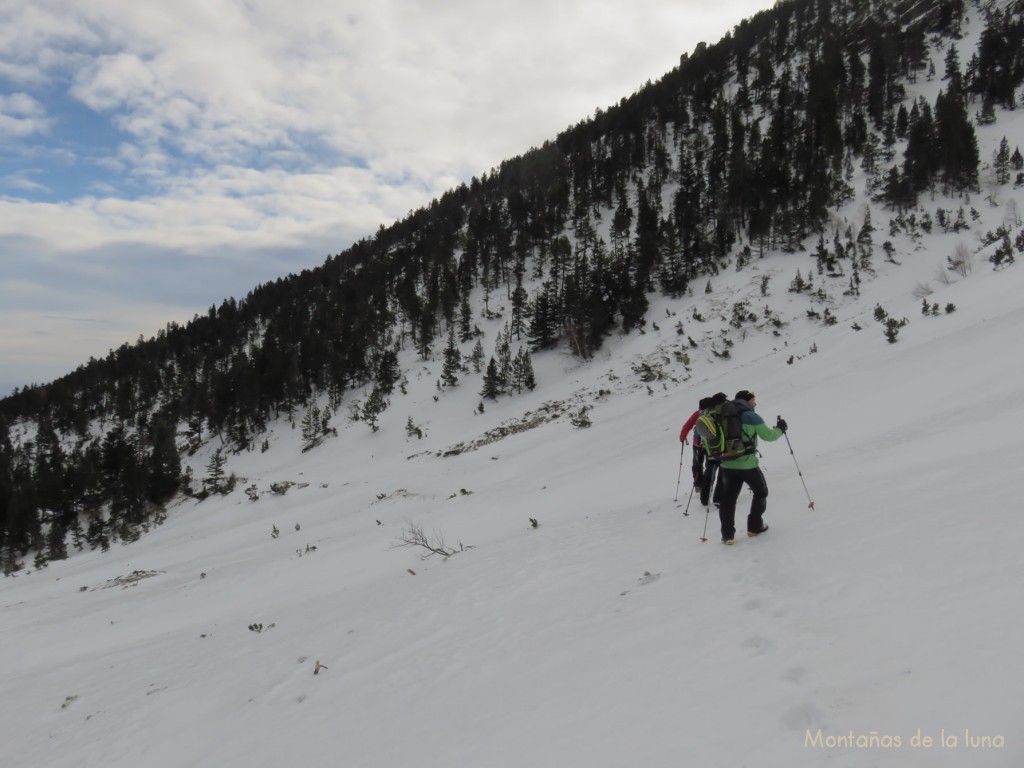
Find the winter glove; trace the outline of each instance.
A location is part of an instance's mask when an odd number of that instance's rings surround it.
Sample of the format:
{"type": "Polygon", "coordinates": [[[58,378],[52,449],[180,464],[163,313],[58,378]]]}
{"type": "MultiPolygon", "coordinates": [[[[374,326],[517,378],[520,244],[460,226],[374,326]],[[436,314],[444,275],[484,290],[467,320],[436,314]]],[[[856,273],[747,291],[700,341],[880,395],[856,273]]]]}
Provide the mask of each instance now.
{"type": "Polygon", "coordinates": [[[780,416],[777,419],[776,427],[781,430],[784,434],[787,432],[788,426],[785,420],[780,416]]]}

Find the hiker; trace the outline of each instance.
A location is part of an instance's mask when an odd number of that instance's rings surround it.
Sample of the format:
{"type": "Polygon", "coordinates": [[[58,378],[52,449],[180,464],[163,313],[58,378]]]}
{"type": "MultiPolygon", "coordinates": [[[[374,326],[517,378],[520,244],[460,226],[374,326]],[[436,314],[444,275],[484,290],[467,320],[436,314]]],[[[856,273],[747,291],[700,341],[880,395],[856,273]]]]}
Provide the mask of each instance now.
{"type": "Polygon", "coordinates": [[[758,465],[757,443],[758,437],[770,443],[781,438],[787,429],[786,421],[779,416],[775,428],[768,426],[756,412],[756,396],[748,390],[740,390],[733,401],[740,414],[744,444],[746,448],[740,456],[722,460],[720,465],[723,487],[719,511],[723,543],[730,545],[734,543],[735,531],[735,511],[738,498],[744,484],[754,493],[747,521],[748,536],[758,536],[769,529],[763,522],[768,489],[763,473],[758,465]]]}
{"type": "MultiPolygon", "coordinates": [[[[701,482],[704,475],[704,468],[706,455],[700,443],[700,436],[694,431],[693,438],[693,452],[692,469],[693,485],[696,489],[701,490],[701,482]]],[[[697,409],[686,421],[680,433],[680,442],[687,444],[687,438],[700,416],[708,406],[711,398],[701,398],[697,409]]]]}
{"type": "MultiPolygon", "coordinates": [[[[700,491],[700,504],[706,508],[713,502],[716,506],[720,504],[723,485],[718,463],[705,451],[707,457],[703,477],[699,485],[700,491]]],[[[719,392],[709,398],[705,411],[725,403],[728,398],[724,393],[719,392]]]]}

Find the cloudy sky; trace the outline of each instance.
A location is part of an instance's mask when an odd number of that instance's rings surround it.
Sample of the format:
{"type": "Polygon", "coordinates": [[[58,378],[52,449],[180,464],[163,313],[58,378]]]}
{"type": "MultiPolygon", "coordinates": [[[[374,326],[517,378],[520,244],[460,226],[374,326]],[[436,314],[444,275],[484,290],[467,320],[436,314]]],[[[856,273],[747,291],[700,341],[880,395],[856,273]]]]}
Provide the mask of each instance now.
{"type": "Polygon", "coordinates": [[[170,321],[182,323],[228,296],[243,297],[255,285],[317,264],[463,181],[483,173],[662,76],[700,41],[715,42],[736,23],[775,3],[769,0],[565,0],[174,0],[0,0],[0,396],[28,383],[45,383],[125,342],[151,336],[170,321]]]}

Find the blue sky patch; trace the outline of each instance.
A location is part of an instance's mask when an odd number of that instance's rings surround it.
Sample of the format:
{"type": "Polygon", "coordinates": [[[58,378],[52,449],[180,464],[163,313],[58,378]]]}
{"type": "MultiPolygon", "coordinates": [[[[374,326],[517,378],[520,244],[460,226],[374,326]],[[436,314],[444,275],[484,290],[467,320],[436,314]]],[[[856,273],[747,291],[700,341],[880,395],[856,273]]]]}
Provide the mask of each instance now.
{"type": "Polygon", "coordinates": [[[98,114],[59,90],[46,94],[32,94],[44,105],[51,120],[48,133],[7,140],[0,151],[0,188],[5,195],[35,202],[59,202],[89,195],[101,195],[111,186],[118,186],[122,174],[116,163],[117,148],[123,137],[106,116],[98,114]]]}

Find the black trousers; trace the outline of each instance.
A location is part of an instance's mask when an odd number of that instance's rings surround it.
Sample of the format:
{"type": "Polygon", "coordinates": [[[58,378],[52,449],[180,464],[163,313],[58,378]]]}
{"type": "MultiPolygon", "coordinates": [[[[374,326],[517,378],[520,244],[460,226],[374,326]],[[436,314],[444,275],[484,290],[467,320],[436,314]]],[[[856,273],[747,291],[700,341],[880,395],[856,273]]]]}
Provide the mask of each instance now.
{"type": "Polygon", "coordinates": [[[693,444],[692,474],[694,486],[701,487],[704,474],[704,469],[706,453],[702,447],[698,444],[693,444]]]}
{"type": "Polygon", "coordinates": [[[723,486],[719,512],[723,539],[733,539],[735,535],[735,515],[736,505],[744,483],[754,492],[750,510],[747,520],[747,531],[759,531],[763,526],[763,520],[768,492],[767,484],[760,467],[755,467],[750,469],[720,469],[723,486]]]}
{"type": "Polygon", "coordinates": [[[703,477],[700,483],[700,501],[701,505],[707,507],[709,504],[709,500],[717,504],[721,502],[723,483],[722,477],[718,463],[713,461],[709,458],[706,463],[703,477]],[[712,494],[712,484],[714,486],[712,494]]]}

